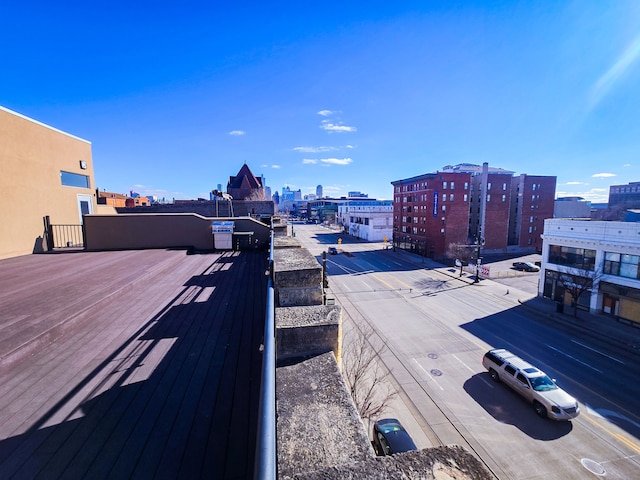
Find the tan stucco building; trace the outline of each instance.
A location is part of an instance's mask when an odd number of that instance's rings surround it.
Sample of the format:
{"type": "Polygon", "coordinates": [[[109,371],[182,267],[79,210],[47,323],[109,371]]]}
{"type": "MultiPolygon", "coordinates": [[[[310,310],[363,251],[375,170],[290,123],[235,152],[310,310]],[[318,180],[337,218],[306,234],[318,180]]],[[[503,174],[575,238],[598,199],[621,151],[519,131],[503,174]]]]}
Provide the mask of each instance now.
{"type": "Polygon", "coordinates": [[[0,184],[0,217],[3,233],[0,237],[0,259],[49,250],[45,233],[44,217],[48,216],[52,224],[81,225],[83,214],[95,213],[96,207],[94,175],[90,142],[53,128],[0,106],[0,163],[1,167],[0,184]]]}

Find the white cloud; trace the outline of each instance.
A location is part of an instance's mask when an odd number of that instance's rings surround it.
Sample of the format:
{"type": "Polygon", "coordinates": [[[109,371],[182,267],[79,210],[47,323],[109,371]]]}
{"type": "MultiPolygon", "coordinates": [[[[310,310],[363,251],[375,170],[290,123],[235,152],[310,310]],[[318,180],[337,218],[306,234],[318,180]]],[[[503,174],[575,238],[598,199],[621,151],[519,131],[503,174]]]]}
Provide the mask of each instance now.
{"type": "Polygon", "coordinates": [[[304,153],[314,153],[327,152],[339,150],[335,147],[324,146],[314,147],[307,147],[301,146],[299,147],[294,147],[293,150],[296,151],[304,153]]]}
{"type": "Polygon", "coordinates": [[[337,132],[341,133],[348,132],[353,132],[358,131],[356,127],[341,125],[335,124],[327,120],[323,120],[320,127],[326,131],[331,132],[337,132]]]}
{"type": "Polygon", "coordinates": [[[351,158],[345,158],[341,159],[335,158],[325,158],[327,159],[323,159],[319,160],[324,164],[335,165],[348,165],[353,162],[351,158]]]}
{"type": "Polygon", "coordinates": [[[302,163],[305,164],[316,164],[318,161],[315,159],[303,159],[302,163]]]}
{"type": "Polygon", "coordinates": [[[246,134],[246,132],[241,130],[233,130],[227,133],[230,135],[233,136],[242,136],[246,134]]]}
{"type": "Polygon", "coordinates": [[[573,181],[569,181],[571,182],[567,182],[566,185],[586,185],[586,183],[585,182],[573,181]]]}
{"type": "Polygon", "coordinates": [[[624,164],[623,167],[630,167],[633,165],[628,163],[626,164],[624,164]]]}
{"type": "Polygon", "coordinates": [[[356,148],[352,145],[346,145],[345,148],[350,149],[356,148]]]}
{"type": "Polygon", "coordinates": [[[275,169],[279,169],[282,167],[279,165],[275,164],[270,166],[272,167],[270,168],[275,169]]]}
{"type": "Polygon", "coordinates": [[[592,175],[592,178],[604,178],[615,177],[616,175],[617,174],[609,173],[600,173],[592,175]]]}
{"type": "Polygon", "coordinates": [[[325,109],[318,112],[317,111],[318,115],[324,116],[326,117],[340,112],[337,112],[325,109]]]}

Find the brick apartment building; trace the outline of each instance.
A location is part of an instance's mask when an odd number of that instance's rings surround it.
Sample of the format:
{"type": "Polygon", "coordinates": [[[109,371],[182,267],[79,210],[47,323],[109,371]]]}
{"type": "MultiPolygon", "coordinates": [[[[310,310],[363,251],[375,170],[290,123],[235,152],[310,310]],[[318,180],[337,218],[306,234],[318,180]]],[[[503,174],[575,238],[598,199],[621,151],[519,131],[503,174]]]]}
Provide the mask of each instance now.
{"type": "Polygon", "coordinates": [[[544,220],[554,217],[556,180],[556,176],[535,176],[523,174],[518,177],[514,177],[512,185],[512,197],[515,201],[510,216],[509,245],[516,245],[525,249],[531,247],[538,252],[542,252],[542,241],[541,236],[544,231],[544,220]]]}
{"type": "Polygon", "coordinates": [[[393,237],[394,245],[432,257],[442,256],[450,243],[464,244],[468,243],[471,174],[467,173],[456,173],[436,172],[391,182],[394,187],[393,212],[393,237]]]}
{"type": "Polygon", "coordinates": [[[396,246],[435,258],[443,258],[450,244],[469,245],[480,242],[484,251],[505,251],[510,247],[530,251],[542,251],[541,235],[544,227],[544,219],[553,217],[556,177],[522,175],[515,177],[513,172],[497,168],[490,168],[486,163],[481,166],[468,164],[445,167],[440,171],[391,182],[394,188],[393,239],[396,246]]]}

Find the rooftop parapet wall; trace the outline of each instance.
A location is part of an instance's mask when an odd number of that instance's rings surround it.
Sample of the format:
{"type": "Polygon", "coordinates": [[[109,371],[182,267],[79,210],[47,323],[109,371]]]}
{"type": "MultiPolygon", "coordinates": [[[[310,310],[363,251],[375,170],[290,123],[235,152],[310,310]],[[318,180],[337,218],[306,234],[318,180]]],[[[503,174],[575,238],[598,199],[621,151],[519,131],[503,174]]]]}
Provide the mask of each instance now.
{"type": "Polygon", "coordinates": [[[277,308],[275,314],[277,355],[278,363],[294,358],[302,358],[329,352],[333,352],[338,364],[341,365],[342,347],[342,308],[338,306],[330,306],[319,305],[315,306],[306,306],[277,308]]]}
{"type": "Polygon", "coordinates": [[[322,268],[316,258],[312,256],[308,250],[300,248],[282,248],[274,250],[274,284],[276,292],[276,305],[282,307],[312,305],[322,305],[322,268]]]}
{"type": "Polygon", "coordinates": [[[188,201],[171,204],[157,204],[141,207],[118,207],[118,213],[124,214],[159,213],[195,213],[205,217],[234,216],[249,216],[253,215],[264,216],[270,216],[274,215],[275,210],[273,201],[256,201],[234,200],[230,201],[224,200],[205,200],[203,201],[188,201]]]}
{"type": "MultiPolygon", "coordinates": [[[[252,248],[266,248],[269,241],[269,226],[248,217],[236,218],[209,218],[190,213],[182,214],[148,214],[88,215],[84,217],[85,245],[87,250],[113,250],[159,248],[192,248],[205,251],[214,249],[212,226],[213,220],[230,220],[234,222],[234,234],[245,234],[239,240],[249,244],[248,235],[250,234],[252,248]]],[[[236,244],[234,237],[234,249],[236,244]]]]}

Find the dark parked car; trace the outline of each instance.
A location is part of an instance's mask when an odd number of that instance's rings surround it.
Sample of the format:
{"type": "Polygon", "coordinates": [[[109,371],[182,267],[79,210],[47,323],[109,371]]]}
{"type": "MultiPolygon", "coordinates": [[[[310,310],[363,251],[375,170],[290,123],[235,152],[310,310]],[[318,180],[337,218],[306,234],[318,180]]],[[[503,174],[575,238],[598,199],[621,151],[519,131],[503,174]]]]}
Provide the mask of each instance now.
{"type": "Polygon", "coordinates": [[[513,268],[517,270],[520,270],[530,272],[536,272],[540,270],[540,268],[534,264],[530,262],[514,262],[513,264],[513,268]]]}
{"type": "Polygon", "coordinates": [[[328,249],[328,253],[332,255],[336,255],[338,254],[338,250],[334,247],[329,247],[328,249]]]}
{"type": "Polygon", "coordinates": [[[407,432],[397,419],[388,418],[375,421],[373,429],[373,444],[377,455],[381,456],[394,454],[413,450],[417,450],[415,443],[407,432]]]}

